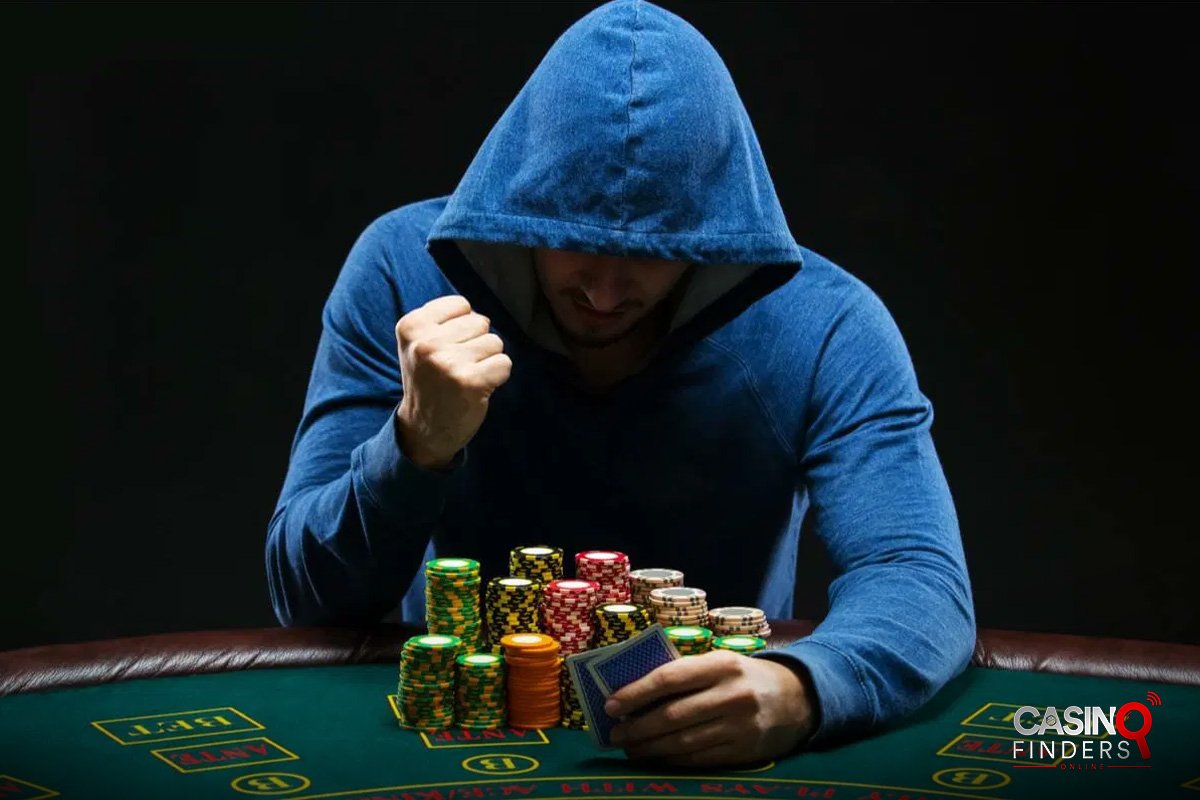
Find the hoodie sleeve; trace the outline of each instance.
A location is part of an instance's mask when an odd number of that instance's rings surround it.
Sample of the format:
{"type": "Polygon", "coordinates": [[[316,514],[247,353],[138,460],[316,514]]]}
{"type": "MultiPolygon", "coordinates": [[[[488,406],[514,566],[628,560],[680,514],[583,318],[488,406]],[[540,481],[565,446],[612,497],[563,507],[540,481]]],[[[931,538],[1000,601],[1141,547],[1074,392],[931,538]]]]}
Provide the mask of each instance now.
{"type": "Polygon", "coordinates": [[[392,276],[397,274],[392,246],[397,232],[382,218],[367,228],[354,245],[322,313],[323,324],[302,417],[293,445],[287,475],[268,529],[265,554],[269,589],[276,616],[283,625],[372,624],[398,604],[418,566],[433,529],[443,510],[447,490],[466,457],[462,450],[446,471],[427,470],[410,462],[398,447],[394,419],[401,392],[393,326],[407,310],[392,276]]]}
{"type": "Polygon", "coordinates": [[[829,589],[829,613],[813,634],[785,648],[762,654],[772,658],[798,661],[811,677],[821,716],[813,742],[857,733],[903,716],[925,702],[967,665],[975,642],[974,611],[955,510],[930,434],[933,413],[930,402],[920,393],[909,354],[891,316],[876,295],[868,294],[865,300],[840,311],[821,348],[801,459],[804,480],[811,499],[815,528],[830,555],[837,574],[829,589]]]}

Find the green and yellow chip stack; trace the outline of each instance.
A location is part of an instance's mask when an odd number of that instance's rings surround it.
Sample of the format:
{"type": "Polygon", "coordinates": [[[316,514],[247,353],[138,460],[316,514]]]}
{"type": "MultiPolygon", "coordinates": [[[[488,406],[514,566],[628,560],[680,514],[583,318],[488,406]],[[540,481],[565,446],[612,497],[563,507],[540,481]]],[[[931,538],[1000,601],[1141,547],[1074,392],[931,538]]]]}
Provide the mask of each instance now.
{"type": "Polygon", "coordinates": [[[727,650],[748,655],[766,649],[766,643],[764,639],[752,636],[736,635],[720,636],[715,638],[712,643],[713,650],[727,650]]]}
{"type": "Polygon", "coordinates": [[[541,584],[524,577],[497,577],[490,580],[486,586],[484,611],[487,627],[487,646],[494,652],[499,652],[501,637],[513,633],[536,633],[541,631],[539,606],[542,598],[541,584]]]}
{"type": "Polygon", "coordinates": [[[698,626],[672,626],[665,628],[666,635],[681,656],[699,655],[710,651],[713,640],[713,634],[710,629],[698,626]]]}
{"type": "Polygon", "coordinates": [[[457,672],[455,714],[456,724],[467,729],[489,729],[503,727],[506,721],[506,699],[504,659],[499,655],[484,653],[464,654],[457,655],[456,662],[457,672]]]}
{"type": "Polygon", "coordinates": [[[413,637],[405,642],[399,661],[398,702],[399,723],[401,727],[428,732],[446,729],[455,723],[455,664],[462,647],[462,640],[457,636],[427,634],[413,637]]]}
{"type": "Polygon", "coordinates": [[[654,621],[654,615],[651,610],[637,605],[625,603],[614,603],[597,606],[593,613],[596,623],[594,647],[601,647],[627,640],[637,633],[650,627],[654,621]]]}
{"type": "Polygon", "coordinates": [[[462,558],[439,558],[426,562],[425,577],[426,620],[429,633],[455,636],[461,639],[465,651],[473,652],[478,648],[481,623],[480,610],[480,584],[479,561],[462,558]]]}
{"type": "Polygon", "coordinates": [[[565,658],[560,666],[560,677],[561,727],[576,730],[587,730],[588,727],[580,699],[571,680],[565,658]]]}
{"type": "Polygon", "coordinates": [[[526,578],[544,586],[550,582],[564,577],[563,566],[563,552],[562,548],[539,545],[515,547],[510,551],[509,564],[509,576],[526,578]]]}

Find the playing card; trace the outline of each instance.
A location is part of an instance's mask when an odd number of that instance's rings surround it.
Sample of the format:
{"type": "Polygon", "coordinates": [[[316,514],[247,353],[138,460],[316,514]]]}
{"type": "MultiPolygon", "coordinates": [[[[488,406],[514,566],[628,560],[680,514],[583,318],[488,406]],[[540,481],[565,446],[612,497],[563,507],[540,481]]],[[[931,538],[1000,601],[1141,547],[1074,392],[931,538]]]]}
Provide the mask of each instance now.
{"type": "Polygon", "coordinates": [[[605,657],[608,653],[608,648],[601,648],[596,650],[586,651],[568,656],[566,660],[569,674],[580,701],[592,737],[600,749],[613,749],[611,742],[611,730],[621,721],[605,714],[604,707],[607,697],[596,683],[594,678],[585,667],[592,660],[605,657]]]}
{"type": "Polygon", "coordinates": [[[586,670],[591,673],[601,691],[606,697],[661,666],[680,657],[666,635],[661,625],[656,624],[625,641],[604,650],[613,651],[586,664],[586,670]]]}

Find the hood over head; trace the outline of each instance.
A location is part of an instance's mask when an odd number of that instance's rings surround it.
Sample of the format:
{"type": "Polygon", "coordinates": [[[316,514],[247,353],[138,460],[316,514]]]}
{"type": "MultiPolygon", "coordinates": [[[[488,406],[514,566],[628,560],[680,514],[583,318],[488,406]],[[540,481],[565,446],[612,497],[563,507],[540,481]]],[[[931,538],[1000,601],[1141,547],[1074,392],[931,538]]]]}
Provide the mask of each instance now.
{"type": "Polygon", "coordinates": [[[737,298],[723,316],[740,309],[791,276],[802,262],[801,252],[788,229],[753,128],[723,61],[705,37],[680,17],[643,0],[614,0],[585,15],[558,39],[488,135],[429,234],[427,246],[447,276],[476,305],[484,285],[523,332],[548,349],[566,352],[540,299],[531,247],[686,261],[694,265],[670,324],[673,332],[719,300],[737,298]]]}

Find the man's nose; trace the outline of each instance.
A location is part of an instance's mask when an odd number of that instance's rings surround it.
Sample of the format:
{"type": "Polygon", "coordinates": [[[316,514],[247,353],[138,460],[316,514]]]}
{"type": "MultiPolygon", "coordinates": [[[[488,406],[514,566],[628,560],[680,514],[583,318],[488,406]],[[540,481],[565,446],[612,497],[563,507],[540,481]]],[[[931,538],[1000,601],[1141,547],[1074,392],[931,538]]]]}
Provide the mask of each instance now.
{"type": "Polygon", "coordinates": [[[629,283],[628,266],[609,262],[600,262],[588,271],[584,281],[583,290],[593,308],[602,312],[611,312],[621,304],[627,296],[629,283]]]}

